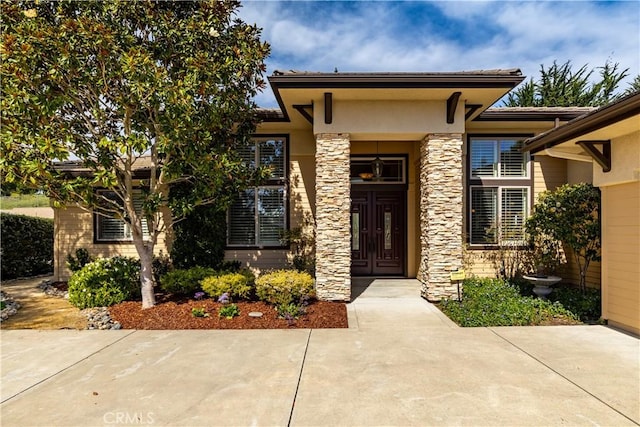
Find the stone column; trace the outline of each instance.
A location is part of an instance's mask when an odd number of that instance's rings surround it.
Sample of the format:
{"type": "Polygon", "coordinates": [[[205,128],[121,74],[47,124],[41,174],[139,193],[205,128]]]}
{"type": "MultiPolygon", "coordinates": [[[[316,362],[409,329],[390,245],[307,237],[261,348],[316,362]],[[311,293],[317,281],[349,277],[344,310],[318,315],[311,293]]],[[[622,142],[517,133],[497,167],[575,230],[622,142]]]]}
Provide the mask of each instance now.
{"type": "Polygon", "coordinates": [[[450,281],[450,272],[462,268],[463,240],[462,234],[463,224],[463,197],[462,134],[430,134],[420,143],[420,263],[418,271],[418,278],[422,283],[421,295],[429,301],[439,301],[445,298],[457,298],[458,286],[450,281]]]}
{"type": "Polygon", "coordinates": [[[348,134],[317,134],[316,139],[316,290],[318,298],[324,300],[350,301],[351,277],[350,271],[351,258],[350,213],[350,140],[348,134]]]}

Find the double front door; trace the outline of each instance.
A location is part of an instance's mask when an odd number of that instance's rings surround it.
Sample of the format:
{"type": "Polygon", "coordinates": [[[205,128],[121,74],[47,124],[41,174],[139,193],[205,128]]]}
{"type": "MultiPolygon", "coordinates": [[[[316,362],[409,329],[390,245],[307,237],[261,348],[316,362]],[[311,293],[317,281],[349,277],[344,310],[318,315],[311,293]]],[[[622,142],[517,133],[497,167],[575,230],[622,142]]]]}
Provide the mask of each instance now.
{"type": "Polygon", "coordinates": [[[353,276],[380,275],[404,275],[406,246],[405,241],[405,191],[366,191],[352,190],[351,195],[351,271],[353,276]]]}

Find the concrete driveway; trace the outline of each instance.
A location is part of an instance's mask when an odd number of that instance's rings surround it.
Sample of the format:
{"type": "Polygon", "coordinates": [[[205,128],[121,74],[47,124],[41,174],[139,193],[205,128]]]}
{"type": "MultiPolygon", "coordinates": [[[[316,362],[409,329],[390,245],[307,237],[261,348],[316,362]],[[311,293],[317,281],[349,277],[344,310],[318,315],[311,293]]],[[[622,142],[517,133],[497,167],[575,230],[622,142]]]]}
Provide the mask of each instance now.
{"type": "Polygon", "coordinates": [[[393,426],[458,425],[640,425],[640,345],[638,339],[604,326],[517,327],[505,328],[457,328],[434,307],[416,296],[414,283],[379,281],[368,285],[349,306],[351,328],[339,330],[200,331],[1,331],[2,349],[0,422],[4,426],[86,426],[90,425],[247,426],[389,425],[393,426]]]}

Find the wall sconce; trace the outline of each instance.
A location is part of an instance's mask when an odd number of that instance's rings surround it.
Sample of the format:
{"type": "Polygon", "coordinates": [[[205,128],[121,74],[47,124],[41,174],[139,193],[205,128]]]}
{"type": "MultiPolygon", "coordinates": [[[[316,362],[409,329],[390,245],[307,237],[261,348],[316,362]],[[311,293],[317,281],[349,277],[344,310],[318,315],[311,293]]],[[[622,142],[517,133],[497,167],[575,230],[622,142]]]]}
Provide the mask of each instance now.
{"type": "Polygon", "coordinates": [[[373,174],[375,178],[379,178],[382,176],[384,164],[384,161],[379,157],[378,152],[378,140],[376,143],[376,158],[372,161],[371,165],[373,174]]]}

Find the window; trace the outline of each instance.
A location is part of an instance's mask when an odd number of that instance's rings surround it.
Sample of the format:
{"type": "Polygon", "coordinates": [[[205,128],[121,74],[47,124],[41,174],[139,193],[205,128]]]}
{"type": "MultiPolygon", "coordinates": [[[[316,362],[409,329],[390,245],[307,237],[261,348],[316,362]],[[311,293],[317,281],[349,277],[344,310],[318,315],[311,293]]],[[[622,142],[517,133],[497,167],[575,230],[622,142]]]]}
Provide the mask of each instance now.
{"type": "Polygon", "coordinates": [[[272,171],[270,179],[263,185],[247,189],[239,194],[232,204],[228,212],[228,246],[282,246],[281,235],[286,228],[286,201],[287,193],[286,189],[287,167],[286,159],[287,141],[285,136],[277,137],[259,137],[254,139],[254,144],[244,148],[241,152],[242,157],[251,167],[270,166],[272,171]]]}
{"type": "MultiPolygon", "coordinates": [[[[95,237],[97,242],[132,241],[132,234],[130,226],[122,219],[108,217],[101,215],[95,214],[95,237]]],[[[123,201],[117,196],[115,192],[106,190],[98,190],[98,194],[103,197],[116,201],[123,206],[123,201]]],[[[134,194],[134,207],[139,214],[142,210],[142,199],[134,194]]],[[[147,222],[143,217],[142,221],[143,231],[143,238],[149,238],[147,222]]]]}
{"type": "Polygon", "coordinates": [[[469,138],[469,221],[468,219],[470,244],[483,245],[495,245],[501,243],[519,243],[524,241],[524,223],[528,215],[530,207],[531,184],[529,155],[521,152],[522,142],[526,137],[473,137],[469,138]]]}

